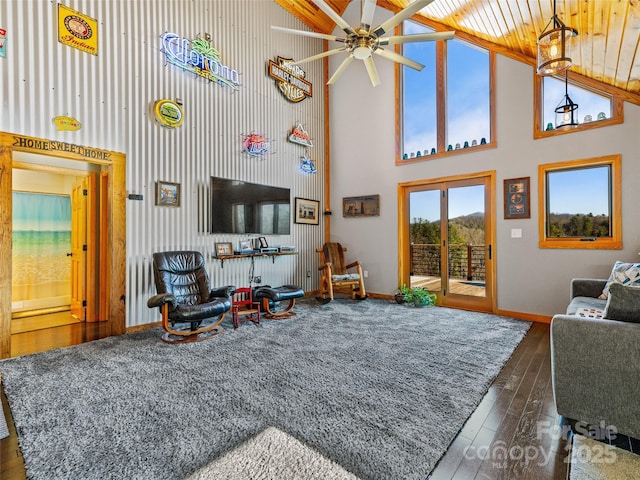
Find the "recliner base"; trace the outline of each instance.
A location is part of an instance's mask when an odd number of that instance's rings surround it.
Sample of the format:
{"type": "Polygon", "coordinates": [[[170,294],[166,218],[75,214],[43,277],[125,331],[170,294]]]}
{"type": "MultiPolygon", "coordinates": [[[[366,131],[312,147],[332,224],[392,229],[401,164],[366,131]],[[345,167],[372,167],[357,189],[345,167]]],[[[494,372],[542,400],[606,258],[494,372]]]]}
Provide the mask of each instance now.
{"type": "Polygon", "coordinates": [[[224,330],[222,326],[219,326],[215,328],[204,332],[195,334],[185,335],[177,335],[170,332],[165,332],[161,338],[163,342],[171,344],[191,343],[196,342],[200,342],[214,337],[223,333],[224,330]]]}

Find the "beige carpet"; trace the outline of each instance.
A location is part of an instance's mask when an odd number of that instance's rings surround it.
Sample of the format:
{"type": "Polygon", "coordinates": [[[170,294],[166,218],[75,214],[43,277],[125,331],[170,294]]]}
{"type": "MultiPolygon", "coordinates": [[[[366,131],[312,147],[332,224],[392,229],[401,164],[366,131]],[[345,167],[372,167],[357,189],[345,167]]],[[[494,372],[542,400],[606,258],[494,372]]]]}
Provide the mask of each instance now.
{"type": "Polygon", "coordinates": [[[274,427],[269,427],[263,431],[184,480],[218,480],[222,479],[247,480],[308,480],[312,479],[335,480],[359,480],[356,476],[348,472],[334,462],[328,459],[291,436],[274,427]]]}
{"type": "Polygon", "coordinates": [[[570,472],[570,480],[636,480],[640,478],[640,456],[618,448],[588,438],[581,435],[575,435],[572,448],[570,472]]]}

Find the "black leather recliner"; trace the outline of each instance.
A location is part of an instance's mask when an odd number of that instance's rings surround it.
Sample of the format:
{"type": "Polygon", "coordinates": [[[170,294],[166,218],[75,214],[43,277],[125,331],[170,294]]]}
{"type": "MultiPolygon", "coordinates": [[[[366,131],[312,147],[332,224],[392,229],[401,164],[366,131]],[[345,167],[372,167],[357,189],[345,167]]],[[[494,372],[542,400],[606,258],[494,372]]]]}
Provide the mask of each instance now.
{"type": "Polygon", "coordinates": [[[153,253],[153,268],[157,294],[148,300],[147,305],[150,308],[158,307],[162,314],[162,325],[166,332],[162,339],[169,343],[176,343],[192,341],[200,341],[222,333],[223,329],[220,325],[226,314],[231,308],[231,297],[236,290],[236,286],[227,286],[210,290],[209,278],[205,265],[204,255],[197,251],[169,251],[153,253]]]}

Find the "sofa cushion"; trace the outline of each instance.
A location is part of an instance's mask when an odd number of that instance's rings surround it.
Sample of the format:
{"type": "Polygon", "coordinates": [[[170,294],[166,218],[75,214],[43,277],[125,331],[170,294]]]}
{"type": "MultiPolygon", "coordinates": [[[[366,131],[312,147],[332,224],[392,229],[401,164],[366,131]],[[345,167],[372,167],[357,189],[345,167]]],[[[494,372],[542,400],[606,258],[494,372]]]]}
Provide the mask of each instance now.
{"type": "Polygon", "coordinates": [[[611,273],[604,288],[602,294],[598,297],[601,299],[607,299],[610,286],[613,283],[618,283],[626,285],[640,286],[640,263],[625,263],[618,260],[614,265],[611,273]]]}
{"type": "Polygon", "coordinates": [[[566,315],[575,315],[578,309],[581,308],[604,310],[606,305],[606,301],[598,298],[578,296],[573,298],[567,308],[566,315]]]}
{"type": "Polygon", "coordinates": [[[614,283],[610,286],[608,298],[604,312],[604,318],[636,323],[640,323],[640,287],[630,286],[614,283]]]}

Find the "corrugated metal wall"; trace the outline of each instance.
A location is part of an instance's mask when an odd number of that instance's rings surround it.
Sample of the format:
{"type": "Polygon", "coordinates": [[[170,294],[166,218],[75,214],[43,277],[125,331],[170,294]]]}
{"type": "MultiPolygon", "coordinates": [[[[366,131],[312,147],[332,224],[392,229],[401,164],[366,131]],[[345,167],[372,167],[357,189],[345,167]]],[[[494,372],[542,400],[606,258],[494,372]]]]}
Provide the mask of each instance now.
{"type": "MultiPolygon", "coordinates": [[[[320,200],[323,209],[324,105],[321,61],[303,65],[307,78],[314,86],[313,98],[294,104],[284,99],[266,72],[266,63],[278,55],[299,59],[322,51],[322,41],[270,31],[270,25],[306,29],[274,2],[263,0],[68,0],[63,4],[98,20],[99,51],[96,57],[57,42],[57,2],[40,0],[3,0],[0,4],[0,27],[7,30],[7,58],[0,58],[0,81],[1,103],[0,130],[122,152],[127,155],[127,193],[143,194],[144,201],[127,200],[127,326],[134,326],[159,320],[159,314],[146,308],[146,299],[155,292],[150,265],[151,252],[172,249],[196,249],[212,256],[214,243],[227,240],[236,244],[244,235],[209,235],[206,230],[209,213],[209,180],[212,175],[290,188],[292,200],[296,197],[320,200]],[[238,91],[216,85],[167,63],[161,50],[161,36],[166,30],[189,39],[208,32],[224,63],[239,72],[242,85],[238,91]],[[184,124],[175,131],[161,127],[152,119],[151,106],[162,98],[182,99],[185,116],[184,124]],[[298,122],[304,125],[316,144],[308,152],[319,168],[316,175],[301,174],[298,165],[305,148],[287,141],[287,134],[298,122]],[[275,153],[258,160],[241,152],[242,134],[263,133],[274,140],[275,153]],[[155,207],[155,181],[179,182],[183,191],[180,208],[155,207]],[[83,123],[81,131],[56,131],[51,118],[67,114],[83,123]]],[[[307,290],[317,289],[317,247],[323,243],[324,235],[322,218],[319,226],[292,223],[291,234],[267,237],[270,244],[296,245],[300,255],[255,259],[255,275],[261,275],[263,282],[273,285],[295,283],[307,290]]],[[[209,271],[213,285],[247,285],[251,263],[248,259],[227,260],[222,269],[219,260],[209,260],[209,271]]]]}

